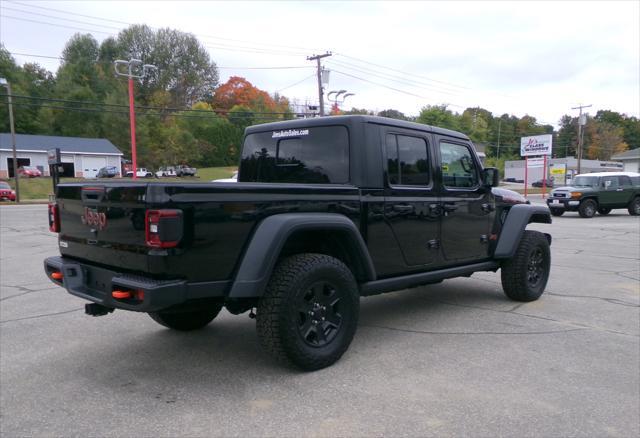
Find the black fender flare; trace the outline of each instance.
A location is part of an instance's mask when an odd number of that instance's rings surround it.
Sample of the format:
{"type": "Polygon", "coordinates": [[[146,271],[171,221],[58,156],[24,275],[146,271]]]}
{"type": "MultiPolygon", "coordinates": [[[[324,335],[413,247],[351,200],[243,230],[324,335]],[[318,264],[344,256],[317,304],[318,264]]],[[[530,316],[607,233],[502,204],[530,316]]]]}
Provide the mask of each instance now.
{"type": "MultiPolygon", "coordinates": [[[[545,206],[525,204],[518,204],[510,208],[502,228],[494,253],[494,259],[507,259],[512,257],[515,253],[526,228],[527,224],[534,222],[551,224],[552,222],[549,208],[545,206]]],[[[551,236],[545,233],[550,244],[551,242],[551,236]]]]}
{"type": "Polygon", "coordinates": [[[353,222],[343,215],[331,213],[286,213],[269,216],[259,223],[245,250],[234,280],[228,295],[229,298],[245,298],[262,296],[272,273],[279,255],[288,238],[294,233],[304,230],[332,230],[345,233],[350,250],[355,251],[362,262],[365,274],[365,281],[372,281],[376,279],[375,269],[366,245],[358,229],[353,222]]]}

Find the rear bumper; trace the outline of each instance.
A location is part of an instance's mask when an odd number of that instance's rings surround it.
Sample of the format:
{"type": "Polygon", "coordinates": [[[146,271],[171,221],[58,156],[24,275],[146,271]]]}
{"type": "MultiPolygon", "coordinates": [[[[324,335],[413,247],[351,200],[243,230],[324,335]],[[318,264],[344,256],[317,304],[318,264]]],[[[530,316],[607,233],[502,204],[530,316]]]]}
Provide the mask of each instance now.
{"type": "Polygon", "coordinates": [[[45,273],[52,282],[63,287],[71,294],[104,306],[113,308],[144,312],[154,312],[194,300],[225,297],[230,285],[230,281],[223,281],[192,283],[182,280],[157,280],[141,276],[135,276],[84,263],[71,259],[57,256],[45,259],[44,264],[45,273]],[[112,295],[112,290],[143,291],[144,298],[140,301],[116,299],[112,295]],[[59,272],[63,274],[62,280],[56,280],[51,277],[54,272],[59,272]]]}

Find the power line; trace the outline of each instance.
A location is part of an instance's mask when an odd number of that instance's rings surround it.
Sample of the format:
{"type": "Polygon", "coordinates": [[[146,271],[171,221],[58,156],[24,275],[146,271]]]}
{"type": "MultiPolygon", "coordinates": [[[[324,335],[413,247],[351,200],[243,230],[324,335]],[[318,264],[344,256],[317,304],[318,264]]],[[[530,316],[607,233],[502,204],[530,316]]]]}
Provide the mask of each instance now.
{"type": "MultiPolygon", "coordinates": [[[[293,52],[283,51],[254,47],[226,45],[221,43],[214,45],[203,44],[203,47],[211,49],[250,53],[286,56],[301,56],[301,52],[293,52]]],[[[97,30],[65,25],[64,24],[54,23],[7,15],[2,15],[1,18],[6,18],[39,24],[41,24],[92,33],[98,33],[114,37],[117,36],[113,33],[97,30]]],[[[94,23],[86,23],[90,25],[94,23]]]]}
{"type": "Polygon", "coordinates": [[[24,18],[17,17],[6,15],[2,15],[1,18],[7,18],[17,20],[39,24],[49,25],[52,26],[65,28],[73,30],[79,30],[81,31],[99,33],[111,36],[115,35],[112,33],[100,31],[93,29],[80,28],[75,26],[69,26],[61,24],[46,22],[24,18]]]}
{"type": "MultiPolygon", "coordinates": [[[[276,66],[254,67],[245,67],[217,66],[216,64],[216,68],[221,69],[253,70],[270,70],[299,69],[307,69],[314,68],[311,66],[276,66]]],[[[10,54],[14,55],[30,57],[38,58],[55,59],[62,60],[64,61],[68,59],[60,56],[54,56],[34,54],[25,53],[9,51],[10,54]]]]}
{"type": "MultiPolygon", "coordinates": [[[[430,98],[410,92],[393,87],[383,84],[365,79],[351,74],[339,71],[334,69],[333,72],[359,80],[383,87],[398,92],[422,99],[427,100],[433,100],[430,98]]],[[[446,105],[461,108],[465,107],[455,104],[450,103],[446,105]]]]}
{"type": "MultiPolygon", "coordinates": [[[[74,100],[55,98],[50,98],[34,96],[18,95],[12,94],[12,98],[50,102],[63,103],[67,103],[79,105],[88,105],[109,107],[118,108],[129,108],[129,105],[123,104],[112,104],[108,103],[78,100],[74,100]]],[[[186,109],[171,107],[145,106],[140,106],[136,105],[135,109],[153,110],[175,112],[209,113],[220,113],[227,114],[231,110],[223,109],[212,109],[208,110],[186,109]]],[[[282,115],[291,114],[288,112],[253,112],[253,114],[268,115],[282,115]]],[[[6,94],[0,94],[0,97],[6,97],[6,94]]]]}
{"type": "MultiPolygon", "coordinates": [[[[74,16],[77,16],[94,20],[103,21],[130,26],[135,24],[133,23],[88,15],[71,12],[64,10],[28,4],[10,0],[5,0],[11,3],[24,7],[33,8],[74,16]]],[[[299,54],[305,53],[310,50],[309,48],[294,46],[257,42],[253,41],[236,39],[203,34],[193,34],[195,35],[204,38],[226,41],[252,44],[264,46],[278,47],[292,49],[298,49],[305,52],[300,52],[299,54]]],[[[65,18],[52,16],[54,18],[65,20],[70,20],[65,18]]],[[[104,26],[96,23],[84,23],[86,24],[104,26]]],[[[25,13],[35,13],[31,11],[23,11],[25,13]]],[[[151,29],[159,29],[150,26],[151,29]]]]}
{"type": "Polygon", "coordinates": [[[336,53],[337,56],[341,56],[347,58],[363,63],[371,65],[388,70],[403,74],[409,76],[413,76],[422,79],[437,83],[444,85],[447,85],[468,90],[469,88],[465,86],[434,79],[424,76],[414,74],[382,65],[363,60],[355,57],[340,53],[336,53]]]}
{"type": "MultiPolygon", "coordinates": [[[[125,115],[129,115],[129,111],[125,111],[107,110],[99,108],[82,108],[54,105],[38,104],[21,103],[13,103],[14,106],[55,109],[60,110],[66,110],[89,113],[108,113],[125,115]]],[[[136,116],[178,117],[187,118],[211,118],[210,115],[193,115],[176,113],[142,112],[135,111],[136,116]]],[[[232,113],[228,115],[230,119],[240,119],[263,120],[274,121],[275,117],[258,116],[254,115],[263,113],[253,113],[249,114],[241,113],[232,113]]],[[[298,115],[307,115],[304,113],[286,113],[285,115],[290,115],[294,117],[298,115]]]]}
{"type": "MultiPolygon", "coordinates": [[[[287,89],[295,86],[311,78],[315,77],[316,74],[315,73],[311,75],[304,78],[303,79],[292,84],[277,90],[275,91],[278,93],[287,89]]],[[[312,68],[314,67],[309,67],[312,68]]]]}
{"type": "Polygon", "coordinates": [[[446,95],[459,95],[461,92],[454,92],[451,90],[438,89],[431,85],[409,79],[403,79],[398,76],[390,75],[384,73],[380,73],[370,69],[356,67],[345,63],[329,60],[328,63],[340,67],[366,74],[386,80],[401,84],[407,86],[424,89],[446,95]]]}

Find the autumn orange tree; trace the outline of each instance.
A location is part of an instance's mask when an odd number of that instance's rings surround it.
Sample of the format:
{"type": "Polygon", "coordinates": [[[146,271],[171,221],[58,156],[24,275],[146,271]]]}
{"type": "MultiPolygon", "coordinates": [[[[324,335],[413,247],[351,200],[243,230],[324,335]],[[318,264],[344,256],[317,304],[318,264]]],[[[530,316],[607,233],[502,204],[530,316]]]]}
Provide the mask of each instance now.
{"type": "Polygon", "coordinates": [[[231,76],[227,82],[221,85],[215,90],[212,100],[212,106],[217,110],[222,110],[231,111],[234,107],[238,108],[242,108],[243,112],[249,112],[253,113],[255,121],[259,121],[262,119],[271,119],[276,120],[290,117],[283,117],[291,113],[288,100],[285,97],[277,95],[272,96],[267,92],[256,87],[243,77],[235,76],[231,76]]]}

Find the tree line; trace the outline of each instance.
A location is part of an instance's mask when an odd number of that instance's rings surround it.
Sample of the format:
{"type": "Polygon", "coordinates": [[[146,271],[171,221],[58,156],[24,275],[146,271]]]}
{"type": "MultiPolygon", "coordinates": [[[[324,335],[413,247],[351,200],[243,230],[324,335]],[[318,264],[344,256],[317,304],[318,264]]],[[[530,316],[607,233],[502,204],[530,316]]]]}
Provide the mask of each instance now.
{"type": "MultiPolygon", "coordinates": [[[[259,89],[242,77],[234,76],[220,85],[218,69],[205,47],[193,35],[168,28],[154,30],[145,25],[134,25],[99,43],[91,34],[75,34],[66,44],[61,56],[61,64],[55,74],[33,62],[19,66],[4,46],[0,45],[0,77],[6,78],[12,86],[16,133],[54,135],[108,139],[129,157],[130,143],[127,80],[114,73],[114,60],[135,58],[158,67],[135,84],[137,146],[139,163],[148,167],[186,163],[202,167],[237,165],[244,128],[248,125],[291,119],[295,116],[286,97],[259,89]]],[[[487,155],[495,161],[517,158],[521,136],[552,134],[554,138],[554,156],[575,156],[578,142],[578,119],[569,115],[562,116],[557,132],[552,125],[540,124],[534,116],[494,115],[483,107],[468,108],[457,114],[444,105],[429,105],[422,108],[417,116],[408,116],[393,108],[376,113],[356,108],[342,112],[335,106],[330,114],[368,114],[418,122],[464,132],[476,143],[484,144],[487,155]]],[[[588,118],[583,131],[586,158],[609,160],[614,153],[640,147],[640,122],[637,118],[606,109],[588,118]]],[[[9,132],[6,95],[0,106],[0,131],[9,132]]]]}

